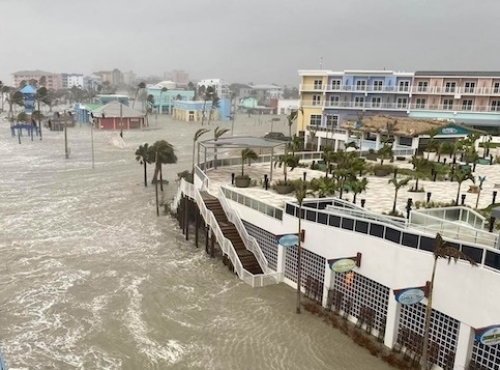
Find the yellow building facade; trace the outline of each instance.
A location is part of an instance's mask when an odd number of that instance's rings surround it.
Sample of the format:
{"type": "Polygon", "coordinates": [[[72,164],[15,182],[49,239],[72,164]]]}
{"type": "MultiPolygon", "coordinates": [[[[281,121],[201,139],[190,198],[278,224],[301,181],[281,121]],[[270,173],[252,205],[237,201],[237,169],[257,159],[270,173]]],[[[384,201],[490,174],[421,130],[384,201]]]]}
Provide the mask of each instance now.
{"type": "Polygon", "coordinates": [[[302,110],[299,114],[297,120],[297,132],[307,130],[307,126],[312,125],[320,125],[324,103],[325,103],[325,86],[327,82],[327,73],[322,71],[313,70],[309,71],[299,71],[300,81],[300,106],[302,110]]]}

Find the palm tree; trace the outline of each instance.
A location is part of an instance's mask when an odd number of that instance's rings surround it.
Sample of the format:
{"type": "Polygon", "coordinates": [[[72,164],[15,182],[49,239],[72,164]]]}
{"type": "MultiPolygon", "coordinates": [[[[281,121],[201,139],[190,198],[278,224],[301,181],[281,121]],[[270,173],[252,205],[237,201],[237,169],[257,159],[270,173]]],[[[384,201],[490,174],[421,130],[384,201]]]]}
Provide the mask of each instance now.
{"type": "Polygon", "coordinates": [[[311,189],[318,193],[318,196],[321,198],[334,195],[337,189],[337,185],[334,178],[332,178],[320,177],[319,179],[315,179],[311,180],[310,185],[311,185],[311,189]]]}
{"type": "Polygon", "coordinates": [[[429,130],[427,134],[430,137],[427,143],[426,147],[427,153],[428,151],[427,158],[428,159],[429,159],[431,150],[436,148],[437,143],[435,139],[435,137],[439,132],[440,131],[436,128],[432,128],[434,129],[429,130]]]}
{"type": "Polygon", "coordinates": [[[220,100],[216,93],[214,91],[212,98],[212,102],[208,117],[207,125],[209,125],[211,121],[213,113],[214,110],[219,108],[220,106],[220,100]]]}
{"type": "Polygon", "coordinates": [[[217,142],[220,137],[229,131],[231,131],[229,129],[221,128],[218,126],[217,126],[214,131],[214,168],[217,168],[217,142]]]}
{"type": "Polygon", "coordinates": [[[208,86],[205,90],[203,96],[204,102],[202,112],[202,120],[201,125],[203,126],[205,120],[206,110],[207,101],[212,99],[214,93],[214,89],[212,86],[208,86]]]}
{"type": "Polygon", "coordinates": [[[384,160],[389,159],[390,159],[393,157],[393,153],[392,146],[388,144],[384,144],[377,152],[379,159],[381,159],[381,161],[380,165],[383,166],[383,164],[384,160]]]}
{"type": "Polygon", "coordinates": [[[368,183],[368,182],[367,178],[362,178],[361,180],[357,179],[353,181],[350,181],[349,184],[351,191],[353,194],[353,203],[356,204],[356,199],[358,194],[360,194],[365,191],[366,191],[368,183]]]}
{"type": "Polygon", "coordinates": [[[428,350],[430,329],[433,298],[433,292],[436,273],[437,263],[440,258],[447,259],[449,265],[452,260],[456,263],[459,259],[467,262],[472,266],[476,266],[477,264],[474,260],[464,253],[451,246],[448,242],[444,241],[440,233],[437,233],[435,240],[435,245],[433,253],[434,260],[431,278],[428,291],[428,294],[424,327],[424,334],[422,354],[421,369],[426,370],[427,369],[428,355],[428,350]]]}
{"type": "Polygon", "coordinates": [[[144,166],[144,186],[147,187],[147,164],[150,163],[149,160],[149,145],[150,144],[146,143],[144,145],[140,145],[136,152],[135,151],[136,159],[140,164],[144,166]]]}
{"type": "Polygon", "coordinates": [[[162,164],[172,164],[177,163],[177,157],[174,150],[173,145],[164,140],[159,140],[149,147],[148,159],[150,160],[150,163],[155,163],[155,169],[153,178],[151,183],[157,184],[158,180],[158,174],[160,177],[160,183],[161,191],[163,191],[162,164]]]}
{"type": "Polygon", "coordinates": [[[455,204],[458,205],[462,183],[468,180],[471,180],[475,185],[475,178],[472,174],[470,170],[459,169],[453,173],[453,178],[456,182],[457,180],[458,186],[455,204]]]}
{"type": "Polygon", "coordinates": [[[168,91],[168,88],[164,87],[163,86],[160,92],[160,96],[159,109],[159,113],[162,114],[163,114],[163,101],[162,97],[163,93],[164,93],[168,91]]]}
{"type": "Polygon", "coordinates": [[[298,110],[292,110],[288,116],[287,114],[287,121],[289,132],[289,138],[293,137],[292,136],[292,132],[291,134],[293,124],[296,120],[298,116],[298,110]]]}
{"type": "Polygon", "coordinates": [[[411,163],[413,164],[414,168],[413,175],[413,179],[415,179],[415,185],[413,189],[412,190],[416,192],[420,191],[419,190],[419,180],[424,178],[426,177],[428,173],[427,169],[429,162],[427,161],[429,160],[419,156],[413,156],[412,159],[411,163]]]}
{"type": "Polygon", "coordinates": [[[477,209],[478,207],[480,196],[482,190],[482,186],[483,184],[486,180],[486,176],[478,176],[479,184],[478,189],[478,193],[477,197],[476,204],[475,208],[477,209]]]}
{"type": "Polygon", "coordinates": [[[301,262],[302,252],[301,240],[302,232],[301,228],[302,210],[303,202],[307,195],[311,193],[308,189],[309,189],[309,183],[301,179],[297,181],[295,189],[294,194],[299,206],[298,228],[298,232],[297,257],[297,290],[296,311],[297,315],[301,313],[301,270],[302,266],[301,262]]]}
{"type": "Polygon", "coordinates": [[[245,177],[244,171],[244,167],[245,161],[248,161],[250,163],[251,160],[257,160],[258,158],[258,156],[255,151],[249,148],[246,148],[241,151],[242,166],[241,171],[241,177],[245,177]]]}
{"type": "Polygon", "coordinates": [[[26,123],[28,119],[28,117],[26,113],[24,112],[20,112],[17,116],[16,120],[19,122],[23,122],[26,123]]]}
{"type": "Polygon", "coordinates": [[[135,95],[133,107],[135,107],[135,104],[138,97],[141,99],[142,103],[142,109],[144,112],[145,104],[144,93],[143,93],[147,86],[145,82],[140,82],[137,87],[135,95]]]}
{"type": "Polygon", "coordinates": [[[491,135],[488,135],[488,137],[487,141],[483,142],[483,159],[486,157],[488,157],[490,152],[490,149],[493,148],[492,137],[491,135]]]}
{"type": "Polygon", "coordinates": [[[209,129],[208,129],[201,128],[196,131],[194,136],[193,139],[192,159],[192,173],[194,177],[195,158],[195,155],[196,143],[199,139],[201,136],[210,131],[209,129]]]}
{"type": "Polygon", "coordinates": [[[395,188],[394,200],[393,203],[392,214],[396,214],[397,199],[398,193],[400,189],[401,188],[407,185],[411,179],[411,177],[407,177],[407,178],[400,180],[395,179],[397,178],[393,178],[388,181],[389,184],[393,184],[395,188]]]}
{"type": "Polygon", "coordinates": [[[24,95],[19,91],[12,88],[9,88],[8,94],[6,100],[9,105],[9,112],[8,117],[11,118],[13,117],[13,106],[15,105],[24,106],[24,95]]]}
{"type": "Polygon", "coordinates": [[[338,154],[337,154],[329,147],[325,147],[325,149],[323,151],[323,160],[325,164],[325,177],[328,177],[329,170],[331,163],[333,163],[335,160],[338,154]]]}

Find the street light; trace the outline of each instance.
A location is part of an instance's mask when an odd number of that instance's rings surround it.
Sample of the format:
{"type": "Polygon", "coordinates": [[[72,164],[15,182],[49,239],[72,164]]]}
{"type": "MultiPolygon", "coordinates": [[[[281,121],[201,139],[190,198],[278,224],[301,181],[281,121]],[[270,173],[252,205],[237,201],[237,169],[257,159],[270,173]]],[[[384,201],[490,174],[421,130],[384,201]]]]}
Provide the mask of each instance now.
{"type": "Polygon", "coordinates": [[[93,132],[94,120],[94,116],[92,112],[90,112],[90,116],[91,118],[90,122],[91,130],[91,145],[92,163],[92,167],[94,170],[94,149],[93,132]]]}

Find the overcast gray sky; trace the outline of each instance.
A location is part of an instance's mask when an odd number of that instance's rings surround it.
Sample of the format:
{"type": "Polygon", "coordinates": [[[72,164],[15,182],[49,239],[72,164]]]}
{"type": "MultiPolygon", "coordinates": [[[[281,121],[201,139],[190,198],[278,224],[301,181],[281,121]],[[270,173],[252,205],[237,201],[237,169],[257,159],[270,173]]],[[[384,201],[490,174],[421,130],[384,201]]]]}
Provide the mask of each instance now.
{"type": "Polygon", "coordinates": [[[251,0],[150,0],[140,1],[118,0],[0,0],[0,79],[11,84],[11,73],[24,69],[41,69],[53,72],[78,72],[87,74],[93,71],[118,68],[124,71],[133,70],[139,75],[161,75],[170,69],[185,69],[194,78],[222,78],[230,82],[244,82],[294,84],[298,82],[297,69],[319,69],[319,59],[324,58],[323,67],[327,69],[390,69],[411,71],[417,69],[499,70],[500,53],[498,43],[500,0],[251,0]]]}

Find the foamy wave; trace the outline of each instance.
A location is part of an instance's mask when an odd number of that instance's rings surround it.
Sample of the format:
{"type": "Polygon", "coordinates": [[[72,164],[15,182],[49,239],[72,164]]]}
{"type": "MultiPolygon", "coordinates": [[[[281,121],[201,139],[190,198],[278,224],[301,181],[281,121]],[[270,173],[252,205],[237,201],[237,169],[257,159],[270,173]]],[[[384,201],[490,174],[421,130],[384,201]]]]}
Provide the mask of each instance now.
{"type": "Polygon", "coordinates": [[[127,146],[127,145],[123,139],[122,137],[117,134],[110,138],[110,139],[109,143],[113,146],[119,148],[126,148],[127,146]]]}
{"type": "Polygon", "coordinates": [[[149,357],[153,361],[161,360],[166,361],[172,364],[178,363],[187,349],[177,341],[170,339],[163,345],[149,339],[147,326],[142,317],[142,295],[139,291],[138,288],[146,278],[137,278],[125,289],[130,297],[130,303],[127,311],[125,320],[130,331],[140,351],[149,357]]]}

